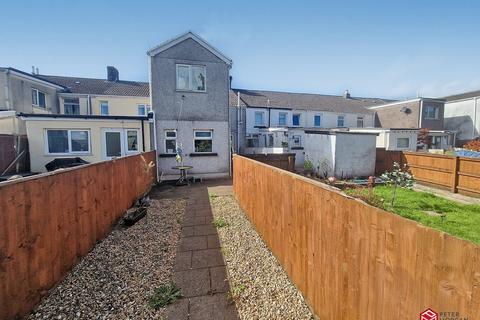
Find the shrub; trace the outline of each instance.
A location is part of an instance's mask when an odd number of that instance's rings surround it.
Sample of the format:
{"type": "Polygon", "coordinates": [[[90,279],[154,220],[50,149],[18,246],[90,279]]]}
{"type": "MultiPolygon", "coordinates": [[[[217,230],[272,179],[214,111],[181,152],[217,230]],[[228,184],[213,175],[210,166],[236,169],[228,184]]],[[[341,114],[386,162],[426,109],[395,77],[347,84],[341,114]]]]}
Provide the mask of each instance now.
{"type": "Polygon", "coordinates": [[[312,161],[307,158],[306,158],[304,162],[304,169],[307,171],[313,171],[314,167],[313,163],[312,162],[312,161]]]}
{"type": "Polygon", "coordinates": [[[381,178],[389,185],[394,185],[393,192],[391,201],[391,205],[393,208],[396,195],[397,187],[406,188],[410,188],[413,186],[414,180],[412,175],[409,171],[407,166],[405,163],[402,168],[397,162],[394,162],[392,171],[388,172],[388,171],[381,175],[381,178]]]}
{"type": "Polygon", "coordinates": [[[476,138],[476,139],[470,141],[463,146],[463,148],[474,151],[480,151],[480,138],[476,138]]]}
{"type": "Polygon", "coordinates": [[[180,289],[172,282],[155,289],[153,294],[148,300],[149,305],[153,308],[157,310],[166,306],[174,302],[178,299],[182,297],[180,289]]]}

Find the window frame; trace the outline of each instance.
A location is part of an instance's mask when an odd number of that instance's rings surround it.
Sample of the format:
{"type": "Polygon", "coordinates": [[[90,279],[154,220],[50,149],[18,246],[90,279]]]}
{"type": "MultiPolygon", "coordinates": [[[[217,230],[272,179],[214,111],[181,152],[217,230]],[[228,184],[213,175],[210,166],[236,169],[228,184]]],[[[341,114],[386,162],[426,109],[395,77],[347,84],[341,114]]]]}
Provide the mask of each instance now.
{"type": "Polygon", "coordinates": [[[177,134],[177,130],[173,129],[165,129],[164,132],[165,137],[164,148],[164,153],[167,154],[175,154],[176,152],[176,148],[172,151],[174,152],[168,152],[167,145],[167,141],[175,141],[175,147],[176,145],[176,141],[178,136],[177,134]],[[168,138],[167,133],[171,132],[175,133],[175,137],[169,137],[168,138]]]}
{"type": "Polygon", "coordinates": [[[363,128],[365,123],[364,120],[365,122],[365,117],[363,116],[357,116],[357,127],[359,128],[363,128]],[[363,125],[359,126],[359,120],[361,120],[361,124],[363,125]]]}
{"type": "Polygon", "coordinates": [[[47,93],[35,88],[31,88],[32,94],[32,106],[43,109],[47,109],[47,93]],[[44,95],[44,97],[45,105],[43,106],[39,104],[40,99],[39,98],[40,93],[44,95]],[[36,102],[33,101],[33,94],[35,91],[35,98],[36,102]]]}
{"type": "Polygon", "coordinates": [[[137,104],[137,115],[142,116],[149,116],[147,115],[151,112],[151,108],[150,105],[146,104],[137,104]],[[142,115],[139,111],[142,106],[144,108],[144,112],[142,115]]]}
{"type": "Polygon", "coordinates": [[[345,115],[337,115],[337,127],[340,128],[346,127],[345,124],[345,115]],[[342,125],[339,125],[340,118],[342,118],[342,125]]]}
{"type": "Polygon", "coordinates": [[[191,92],[198,92],[203,93],[207,91],[207,82],[206,65],[198,64],[185,64],[179,63],[175,65],[176,72],[175,85],[176,91],[191,92]],[[203,73],[205,77],[204,90],[199,90],[193,89],[193,81],[192,83],[193,75],[193,67],[199,67],[203,68],[203,73]],[[178,83],[179,67],[187,67],[188,69],[188,77],[189,75],[188,84],[188,89],[179,88],[178,83]]]}
{"type": "Polygon", "coordinates": [[[288,113],[286,112],[279,112],[278,115],[278,126],[286,127],[287,125],[287,119],[288,113]],[[280,120],[283,116],[284,122],[285,123],[280,123],[280,120]]]}
{"type": "Polygon", "coordinates": [[[410,138],[408,137],[397,137],[396,140],[396,149],[401,149],[401,150],[405,149],[409,149],[410,147],[410,138]],[[400,147],[398,142],[399,142],[400,139],[407,139],[408,143],[406,147],[400,147]]]}
{"type": "Polygon", "coordinates": [[[255,111],[254,116],[254,126],[264,126],[264,112],[260,111],[255,111]],[[256,120],[257,120],[257,115],[260,115],[261,117],[261,122],[259,125],[256,120]]]}
{"type": "Polygon", "coordinates": [[[424,119],[429,120],[439,120],[439,117],[440,107],[437,106],[427,105],[425,107],[425,115],[424,119]],[[434,117],[430,117],[429,113],[429,109],[432,108],[434,111],[434,117]]]}
{"type": "Polygon", "coordinates": [[[67,98],[63,98],[63,114],[74,115],[80,115],[80,102],[79,98],[67,98]],[[66,106],[76,106],[78,111],[78,113],[67,113],[66,110],[66,106]],[[74,100],[76,99],[78,103],[66,102],[66,100],[74,100]]]}
{"type": "Polygon", "coordinates": [[[205,153],[205,154],[209,153],[213,153],[213,129],[194,129],[193,132],[193,153],[205,153]],[[207,140],[211,141],[211,151],[196,151],[195,145],[195,141],[198,140],[207,140]],[[208,132],[210,133],[210,137],[198,137],[197,139],[196,134],[198,132],[208,132]]]}
{"type": "Polygon", "coordinates": [[[110,114],[109,109],[109,105],[108,101],[102,100],[103,101],[99,101],[100,107],[100,115],[105,116],[109,116],[110,114]],[[103,108],[106,104],[107,112],[107,114],[104,114],[103,112],[103,108]]]}
{"type": "Polygon", "coordinates": [[[140,151],[141,146],[140,145],[140,129],[130,128],[126,128],[124,129],[125,133],[124,141],[125,145],[125,153],[126,155],[139,153],[143,151],[140,151]],[[131,150],[129,149],[128,140],[128,133],[129,131],[133,131],[136,132],[137,136],[137,150],[131,150]]]}
{"type": "Polygon", "coordinates": [[[320,114],[315,114],[314,116],[313,127],[321,127],[322,119],[322,115],[320,114]],[[319,125],[317,126],[315,121],[317,116],[318,118],[319,116],[319,125]]]}
{"type": "Polygon", "coordinates": [[[66,155],[92,155],[91,140],[91,129],[81,128],[70,129],[60,128],[48,128],[44,130],[44,149],[45,155],[53,156],[66,155]],[[58,153],[49,151],[48,131],[67,131],[67,139],[69,151],[65,153],[66,152],[60,152],[58,153]],[[72,151],[72,143],[71,132],[82,132],[84,131],[88,132],[88,151],[72,151]]]}
{"type": "Polygon", "coordinates": [[[302,147],[302,136],[300,135],[292,135],[292,147],[302,147]],[[295,140],[298,139],[298,143],[295,143],[295,140]]]}
{"type": "Polygon", "coordinates": [[[299,127],[301,123],[301,113],[294,113],[296,114],[292,114],[292,126],[299,127]],[[298,125],[297,123],[296,125],[294,120],[297,115],[298,119],[298,125]]]}

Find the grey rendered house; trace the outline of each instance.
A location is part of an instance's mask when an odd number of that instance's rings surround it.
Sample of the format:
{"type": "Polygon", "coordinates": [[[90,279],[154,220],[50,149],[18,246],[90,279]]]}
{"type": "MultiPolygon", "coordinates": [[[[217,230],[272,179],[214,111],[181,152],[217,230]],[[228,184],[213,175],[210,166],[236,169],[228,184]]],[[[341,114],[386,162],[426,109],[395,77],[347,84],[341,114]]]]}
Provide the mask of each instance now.
{"type": "Polygon", "coordinates": [[[230,175],[229,90],[230,85],[229,72],[232,64],[231,60],[198,36],[190,31],[180,36],[157,46],[147,52],[150,62],[150,95],[152,109],[155,115],[155,131],[156,147],[159,159],[158,164],[159,173],[166,179],[177,177],[179,171],[171,168],[180,164],[188,165],[194,167],[188,172],[197,177],[221,177],[230,175]],[[180,163],[176,159],[177,150],[181,154],[182,158],[180,163]]]}
{"type": "Polygon", "coordinates": [[[370,106],[369,109],[376,112],[375,127],[388,128],[420,129],[423,128],[429,129],[429,135],[431,143],[426,147],[429,149],[447,149],[453,146],[455,138],[455,133],[444,129],[444,111],[445,99],[420,98],[390,103],[378,106],[370,106]]]}

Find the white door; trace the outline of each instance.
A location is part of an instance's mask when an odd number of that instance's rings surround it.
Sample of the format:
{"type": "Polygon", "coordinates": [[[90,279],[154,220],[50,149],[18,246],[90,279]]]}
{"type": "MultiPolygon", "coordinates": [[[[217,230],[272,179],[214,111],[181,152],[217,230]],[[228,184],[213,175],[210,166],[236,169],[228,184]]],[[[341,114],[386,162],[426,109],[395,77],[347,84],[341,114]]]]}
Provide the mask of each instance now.
{"type": "Polygon", "coordinates": [[[125,146],[123,134],[124,134],[122,129],[103,129],[102,150],[104,160],[109,160],[115,157],[120,157],[125,155],[125,146]]]}

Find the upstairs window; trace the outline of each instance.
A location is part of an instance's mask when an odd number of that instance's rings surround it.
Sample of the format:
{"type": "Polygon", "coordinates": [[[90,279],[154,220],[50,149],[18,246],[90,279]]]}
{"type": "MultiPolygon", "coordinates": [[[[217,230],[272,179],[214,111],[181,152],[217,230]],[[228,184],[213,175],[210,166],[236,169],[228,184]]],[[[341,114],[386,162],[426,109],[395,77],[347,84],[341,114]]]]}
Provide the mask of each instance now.
{"type": "Polygon", "coordinates": [[[193,65],[177,64],[176,67],[176,86],[177,90],[183,90],[199,92],[206,92],[206,66],[193,65]]]}
{"type": "Polygon", "coordinates": [[[64,101],[64,114],[69,115],[78,115],[80,114],[80,110],[79,99],[77,98],[65,98],[64,101]]]}
{"type": "Polygon", "coordinates": [[[213,131],[211,130],[195,130],[194,133],[194,148],[195,152],[199,153],[206,152],[212,152],[213,148],[213,131]]]}
{"type": "Polygon", "coordinates": [[[357,127],[364,127],[364,117],[362,116],[358,116],[357,119],[357,127]]]}
{"type": "Polygon", "coordinates": [[[337,127],[344,127],[345,125],[345,117],[343,115],[339,115],[337,118],[337,127]]]}
{"type": "Polygon", "coordinates": [[[140,116],[144,116],[149,115],[147,114],[151,112],[151,109],[149,105],[145,105],[141,104],[142,105],[138,105],[138,115],[140,116]]]}
{"type": "Polygon", "coordinates": [[[46,108],[46,94],[36,89],[32,89],[32,105],[38,107],[42,108],[46,108]]]}
{"type": "Polygon", "coordinates": [[[278,122],[279,126],[286,126],[287,115],[288,114],[284,112],[280,112],[279,115],[279,120],[278,122]]]}
{"type": "Polygon", "coordinates": [[[314,126],[316,127],[320,127],[321,125],[321,116],[319,115],[315,115],[314,118],[314,126]]]}
{"type": "Polygon", "coordinates": [[[439,107],[431,106],[426,106],[424,107],[425,113],[425,119],[439,120],[439,107]]]}
{"type": "Polygon", "coordinates": [[[46,150],[47,154],[83,154],[90,153],[90,130],[77,130],[55,129],[47,129],[46,132],[47,143],[46,144],[46,150]]]}
{"type": "Polygon", "coordinates": [[[263,112],[255,112],[255,126],[262,126],[264,125],[263,116],[263,112]]]}
{"type": "Polygon", "coordinates": [[[100,104],[100,111],[101,115],[108,116],[109,114],[109,108],[108,101],[101,101],[100,104]]]}
{"type": "Polygon", "coordinates": [[[302,115],[298,114],[293,114],[292,119],[292,125],[295,126],[300,126],[300,116],[302,115]]]}

